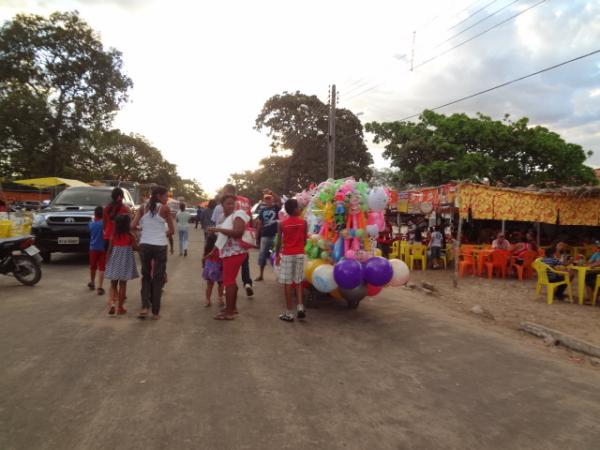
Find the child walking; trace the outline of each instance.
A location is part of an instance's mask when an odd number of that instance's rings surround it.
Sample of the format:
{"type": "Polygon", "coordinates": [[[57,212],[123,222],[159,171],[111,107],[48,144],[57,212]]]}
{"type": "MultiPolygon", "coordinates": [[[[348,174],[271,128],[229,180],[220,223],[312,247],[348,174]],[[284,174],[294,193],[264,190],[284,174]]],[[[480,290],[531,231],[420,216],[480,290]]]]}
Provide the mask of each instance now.
{"type": "Polygon", "coordinates": [[[97,287],[97,294],[102,295],[106,294],[103,288],[104,275],[106,259],[106,242],[103,237],[104,224],[103,223],[103,214],[104,208],[101,206],[96,206],[94,213],[94,220],[88,224],[90,232],[89,261],[90,267],[90,281],[88,284],[88,288],[93,291],[97,287]],[[95,284],[96,276],[98,272],[98,285],[95,284]]]}
{"type": "Polygon", "coordinates": [[[283,284],[287,310],[278,317],[282,320],[290,322],[294,320],[293,303],[292,294],[295,286],[297,309],[297,314],[299,319],[305,319],[305,311],[303,303],[303,289],[302,284],[304,277],[304,264],[305,260],[304,251],[307,235],[307,225],[305,221],[299,217],[301,212],[297,200],[293,199],[289,199],[285,203],[284,207],[289,217],[280,223],[279,227],[276,252],[276,258],[280,263],[280,267],[278,279],[279,283],[283,284]],[[278,256],[281,245],[283,245],[282,256],[278,256]]]}
{"type": "Polygon", "coordinates": [[[129,215],[118,215],[115,219],[115,226],[114,233],[110,241],[108,252],[108,260],[106,266],[105,277],[111,281],[108,306],[109,308],[109,315],[115,315],[115,305],[118,305],[116,310],[117,314],[125,314],[128,310],[124,307],[127,281],[139,277],[133,251],[137,248],[134,234],[130,230],[131,219],[129,215]]]}
{"type": "Polygon", "coordinates": [[[203,263],[203,279],[207,282],[206,291],[206,301],[205,306],[207,307],[211,306],[211,299],[213,288],[215,283],[218,283],[218,288],[219,306],[223,308],[225,304],[223,296],[224,288],[223,283],[222,262],[218,250],[215,245],[218,236],[214,233],[212,233],[207,236],[204,252],[203,263]]]}

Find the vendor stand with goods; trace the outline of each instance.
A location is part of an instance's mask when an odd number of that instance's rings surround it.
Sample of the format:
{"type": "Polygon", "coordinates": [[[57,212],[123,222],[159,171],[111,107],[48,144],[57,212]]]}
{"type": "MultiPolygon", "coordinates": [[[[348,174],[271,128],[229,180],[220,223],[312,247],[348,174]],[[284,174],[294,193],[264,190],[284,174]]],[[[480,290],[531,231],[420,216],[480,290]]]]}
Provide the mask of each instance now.
{"type": "Polygon", "coordinates": [[[385,231],[384,211],[389,201],[388,192],[382,187],[370,187],[364,182],[348,178],[336,180],[328,180],[296,196],[304,210],[303,215],[308,225],[309,237],[304,251],[309,259],[305,269],[305,276],[308,287],[307,304],[309,305],[321,295],[328,295],[337,299],[344,299],[350,308],[356,308],[366,296],[375,296],[387,286],[402,286],[408,281],[409,273],[408,268],[404,262],[396,259],[388,260],[382,257],[377,245],[379,233],[385,231]]]}

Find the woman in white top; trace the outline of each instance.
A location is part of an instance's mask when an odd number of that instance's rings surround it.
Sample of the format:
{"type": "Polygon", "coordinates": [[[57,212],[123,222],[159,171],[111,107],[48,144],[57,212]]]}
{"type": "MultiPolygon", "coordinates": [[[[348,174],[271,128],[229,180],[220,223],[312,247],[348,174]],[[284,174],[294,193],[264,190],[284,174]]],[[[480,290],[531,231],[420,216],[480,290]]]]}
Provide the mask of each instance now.
{"type": "Polygon", "coordinates": [[[188,224],[190,220],[191,216],[186,210],[186,205],[182,201],[179,206],[180,210],[176,215],[177,228],[178,232],[179,240],[179,256],[187,256],[188,246],[188,224]]]}
{"type": "Polygon", "coordinates": [[[166,272],[166,268],[168,241],[168,236],[172,236],[174,232],[174,225],[170,210],[167,205],[167,188],[156,186],[152,191],[150,200],[144,207],[139,209],[131,225],[134,230],[141,228],[139,251],[142,268],[142,289],[141,294],[142,308],[138,315],[139,318],[146,318],[151,308],[154,319],[159,319],[161,298],[166,272]]]}
{"type": "Polygon", "coordinates": [[[247,256],[247,249],[241,242],[247,223],[250,219],[244,211],[240,210],[235,211],[236,203],[236,196],[229,194],[225,194],[221,199],[225,220],[217,227],[208,228],[208,232],[218,233],[217,241],[215,245],[219,250],[222,261],[223,283],[225,287],[226,295],[226,310],[214,317],[218,320],[233,320],[237,311],[236,305],[238,288],[236,281],[237,276],[240,269],[247,256]]]}

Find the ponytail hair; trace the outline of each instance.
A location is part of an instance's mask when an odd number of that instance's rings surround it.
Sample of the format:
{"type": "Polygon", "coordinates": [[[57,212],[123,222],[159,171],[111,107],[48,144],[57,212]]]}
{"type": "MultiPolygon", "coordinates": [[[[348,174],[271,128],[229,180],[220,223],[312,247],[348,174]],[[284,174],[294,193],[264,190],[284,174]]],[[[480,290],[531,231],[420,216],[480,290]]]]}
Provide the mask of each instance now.
{"type": "Polygon", "coordinates": [[[110,221],[115,220],[115,218],[118,214],[121,207],[124,196],[124,191],[119,187],[115,187],[111,193],[111,197],[112,201],[108,206],[108,214],[110,221]]]}
{"type": "Polygon", "coordinates": [[[148,208],[152,216],[156,215],[157,209],[157,205],[161,202],[157,199],[159,195],[162,195],[167,193],[167,189],[161,186],[157,186],[152,189],[150,198],[148,208]]]}

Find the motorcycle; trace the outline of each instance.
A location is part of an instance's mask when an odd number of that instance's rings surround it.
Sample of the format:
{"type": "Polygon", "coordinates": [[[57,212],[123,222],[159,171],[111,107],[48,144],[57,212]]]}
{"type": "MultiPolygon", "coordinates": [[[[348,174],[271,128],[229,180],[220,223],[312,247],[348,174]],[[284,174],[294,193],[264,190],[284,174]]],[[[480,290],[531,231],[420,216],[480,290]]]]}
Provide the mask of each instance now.
{"type": "Polygon", "coordinates": [[[17,280],[23,284],[28,286],[32,286],[39,282],[42,276],[41,267],[42,258],[40,254],[40,250],[34,245],[34,238],[31,236],[22,236],[18,237],[0,239],[0,273],[5,275],[12,273],[17,280]]]}

